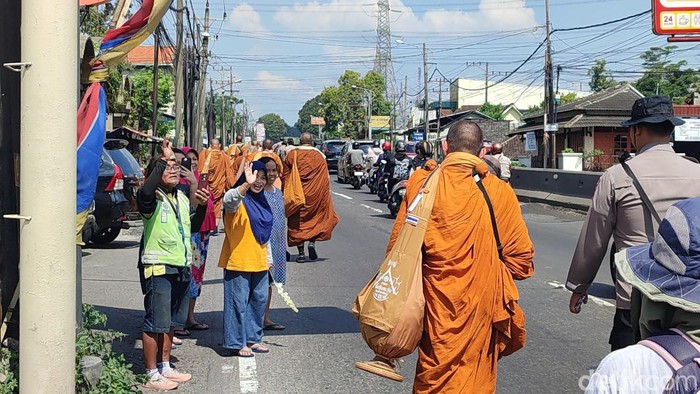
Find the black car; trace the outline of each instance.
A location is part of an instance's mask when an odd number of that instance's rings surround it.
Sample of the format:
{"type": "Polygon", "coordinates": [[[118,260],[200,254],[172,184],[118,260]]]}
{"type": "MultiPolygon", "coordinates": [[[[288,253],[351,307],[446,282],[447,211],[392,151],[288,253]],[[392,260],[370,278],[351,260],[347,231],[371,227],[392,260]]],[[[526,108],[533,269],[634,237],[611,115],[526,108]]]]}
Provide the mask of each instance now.
{"type": "Polygon", "coordinates": [[[137,160],[126,148],[128,144],[127,140],[115,139],[110,139],[105,142],[104,146],[112,160],[118,165],[123,174],[124,186],[123,192],[129,203],[125,213],[129,220],[139,220],[139,215],[136,203],[136,197],[138,190],[142,185],[144,181],[144,176],[143,171],[137,160]]]}
{"type": "Polygon", "coordinates": [[[96,191],[94,201],[94,217],[95,221],[93,234],[90,238],[91,242],[97,244],[103,244],[111,242],[116,239],[122,228],[127,228],[125,212],[128,208],[129,202],[126,198],[123,192],[124,188],[124,175],[121,169],[113,160],[109,154],[107,149],[103,149],[103,153],[101,158],[96,191]]]}
{"type": "Polygon", "coordinates": [[[338,167],[338,159],[345,143],[344,141],[340,140],[329,140],[323,142],[321,150],[325,155],[328,169],[333,171],[337,171],[338,167]]]}

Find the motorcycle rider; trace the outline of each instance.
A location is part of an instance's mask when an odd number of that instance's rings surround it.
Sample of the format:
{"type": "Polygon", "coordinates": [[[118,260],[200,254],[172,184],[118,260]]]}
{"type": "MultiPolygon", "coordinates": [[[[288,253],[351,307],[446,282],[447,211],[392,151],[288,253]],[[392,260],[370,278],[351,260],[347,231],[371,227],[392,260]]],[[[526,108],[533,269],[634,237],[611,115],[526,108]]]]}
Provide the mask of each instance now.
{"type": "Polygon", "coordinates": [[[354,170],[354,166],[358,164],[364,166],[364,159],[365,161],[364,152],[360,148],[360,144],[357,142],[353,142],[351,148],[348,153],[350,159],[348,164],[352,171],[349,172],[351,175],[354,170]]]}
{"type": "Polygon", "coordinates": [[[433,153],[431,144],[425,141],[421,141],[416,144],[416,156],[412,160],[411,166],[413,171],[422,168],[428,160],[432,158],[433,153]]]}
{"type": "Polygon", "coordinates": [[[402,180],[408,179],[411,167],[411,159],[406,154],[406,143],[403,141],[398,141],[395,146],[394,150],[395,152],[389,160],[384,159],[387,161],[383,171],[389,175],[388,188],[389,192],[391,192],[396,184],[402,180]]]}

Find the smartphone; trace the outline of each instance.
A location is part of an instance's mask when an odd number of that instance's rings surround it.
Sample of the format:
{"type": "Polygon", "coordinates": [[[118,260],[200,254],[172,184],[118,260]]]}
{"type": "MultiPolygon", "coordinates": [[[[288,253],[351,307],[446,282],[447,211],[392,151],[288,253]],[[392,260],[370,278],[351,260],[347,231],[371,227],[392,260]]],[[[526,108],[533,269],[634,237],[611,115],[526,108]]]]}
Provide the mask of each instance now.
{"type": "Polygon", "coordinates": [[[198,190],[205,189],[207,188],[208,184],[208,174],[206,173],[201,173],[199,178],[198,189],[198,190]]]}
{"type": "Polygon", "coordinates": [[[180,164],[180,166],[185,168],[191,171],[191,167],[192,163],[191,158],[187,157],[183,158],[180,164]]]}

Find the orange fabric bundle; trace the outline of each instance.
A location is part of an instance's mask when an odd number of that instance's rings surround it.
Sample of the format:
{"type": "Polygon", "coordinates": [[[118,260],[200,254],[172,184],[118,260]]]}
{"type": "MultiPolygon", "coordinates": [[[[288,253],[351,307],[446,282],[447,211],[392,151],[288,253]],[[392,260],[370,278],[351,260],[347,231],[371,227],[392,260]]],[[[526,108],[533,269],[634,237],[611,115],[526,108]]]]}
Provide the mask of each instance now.
{"type": "Polygon", "coordinates": [[[214,148],[207,153],[210,158],[210,166],[208,176],[210,188],[214,197],[215,211],[217,219],[221,219],[223,204],[223,197],[225,193],[233,184],[232,181],[231,168],[229,164],[229,159],[225,152],[219,149],[214,148]]]}
{"type": "MultiPolygon", "coordinates": [[[[524,315],[516,303],[518,295],[510,271],[518,272],[522,278],[532,274],[532,258],[533,248],[521,217],[518,203],[493,181],[502,181],[487,175],[487,167],[478,157],[465,153],[450,153],[442,165],[442,174],[424,244],[423,285],[426,302],[424,332],[419,349],[419,358],[413,392],[424,393],[461,392],[496,392],[497,361],[507,347],[518,350],[524,343],[524,315]],[[474,167],[482,177],[495,209],[508,266],[499,260],[487,205],[472,176],[474,167]]],[[[392,232],[388,249],[392,248],[401,225],[406,219],[406,203],[415,197],[429,172],[419,169],[409,180],[406,196],[392,232]]]]}
{"type": "Polygon", "coordinates": [[[287,153],[284,164],[283,185],[287,183],[295,158],[296,158],[306,203],[300,210],[288,218],[288,246],[298,246],[309,240],[321,241],[331,240],[333,230],[339,221],[338,217],[334,209],[330,191],[330,179],[324,155],[316,148],[301,146],[287,153]]]}

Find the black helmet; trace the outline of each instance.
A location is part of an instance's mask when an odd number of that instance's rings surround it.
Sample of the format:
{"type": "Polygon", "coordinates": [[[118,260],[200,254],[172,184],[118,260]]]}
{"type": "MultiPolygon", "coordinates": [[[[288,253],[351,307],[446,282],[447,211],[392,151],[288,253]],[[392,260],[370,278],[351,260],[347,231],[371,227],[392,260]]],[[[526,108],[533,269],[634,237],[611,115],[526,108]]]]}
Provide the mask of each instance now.
{"type": "Polygon", "coordinates": [[[406,143],[403,141],[398,141],[395,145],[395,152],[398,153],[405,153],[406,151],[406,143]]]}
{"type": "Polygon", "coordinates": [[[379,140],[373,140],[373,148],[378,148],[380,147],[380,143],[379,140]]]}
{"type": "Polygon", "coordinates": [[[421,141],[417,143],[416,148],[416,154],[420,154],[424,157],[432,157],[432,145],[429,143],[425,141],[421,141]]]}
{"type": "Polygon", "coordinates": [[[352,149],[356,150],[360,148],[360,146],[359,142],[353,142],[352,145],[352,149]]]}

